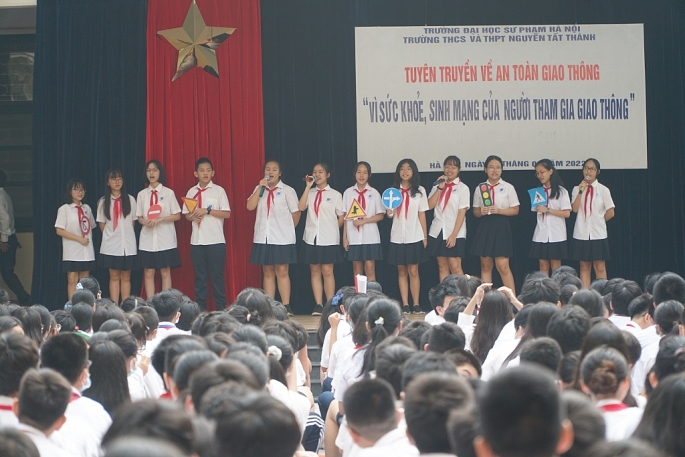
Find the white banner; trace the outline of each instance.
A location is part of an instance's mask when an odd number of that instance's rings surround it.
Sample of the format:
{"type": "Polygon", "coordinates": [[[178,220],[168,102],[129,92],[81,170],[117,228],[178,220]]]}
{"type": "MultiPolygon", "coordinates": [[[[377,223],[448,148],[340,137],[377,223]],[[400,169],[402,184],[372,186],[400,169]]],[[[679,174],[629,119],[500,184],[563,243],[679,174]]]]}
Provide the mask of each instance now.
{"type": "Polygon", "coordinates": [[[356,76],[358,159],[368,161],[375,172],[394,172],[397,162],[406,157],[415,159],[420,171],[440,170],[443,159],[450,154],[460,156],[463,170],[481,169],[485,158],[492,154],[501,155],[506,169],[530,169],[542,158],[553,159],[558,168],[578,168],[584,159],[595,156],[604,168],[647,168],[647,155],[643,24],[609,25],[396,27],[356,27],[356,76]]]}

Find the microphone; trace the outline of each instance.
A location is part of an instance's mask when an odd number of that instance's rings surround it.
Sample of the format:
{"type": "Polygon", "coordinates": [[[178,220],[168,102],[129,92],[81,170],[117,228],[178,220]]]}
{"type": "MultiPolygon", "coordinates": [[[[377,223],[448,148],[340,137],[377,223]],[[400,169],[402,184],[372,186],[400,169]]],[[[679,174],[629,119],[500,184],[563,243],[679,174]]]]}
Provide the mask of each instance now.
{"type": "Polygon", "coordinates": [[[303,178],[303,181],[307,182],[311,182],[316,181],[316,178],[308,175],[303,178]]]}
{"type": "Polygon", "coordinates": [[[588,181],[589,183],[590,177],[591,176],[587,175],[583,178],[585,178],[585,181],[588,181]]]}
{"type": "MultiPolygon", "coordinates": [[[[260,199],[263,195],[265,190],[265,186],[261,186],[259,194],[260,199]]],[[[270,179],[270,175],[266,174],[265,173],[264,179],[270,179]]]]}
{"type": "Polygon", "coordinates": [[[441,183],[445,182],[446,180],[445,178],[441,178],[437,180],[431,185],[435,186],[439,185],[441,183]]]}

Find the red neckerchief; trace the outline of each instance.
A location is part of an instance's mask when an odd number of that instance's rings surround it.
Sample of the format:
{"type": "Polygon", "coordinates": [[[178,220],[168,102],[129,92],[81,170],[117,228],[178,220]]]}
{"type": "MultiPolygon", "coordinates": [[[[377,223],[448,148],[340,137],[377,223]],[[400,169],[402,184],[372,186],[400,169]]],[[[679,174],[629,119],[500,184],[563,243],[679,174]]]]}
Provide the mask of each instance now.
{"type": "MultiPolygon", "coordinates": [[[[210,187],[201,188],[198,184],[197,191],[197,192],[193,198],[193,199],[197,199],[199,208],[202,208],[202,194],[210,187]]],[[[201,219],[199,222],[198,220],[198,227],[200,227],[201,223],[201,219]]]]}
{"type": "Polygon", "coordinates": [[[632,323],[634,322],[630,322],[625,326],[637,329],[639,328],[637,326],[632,323]]]}
{"type": "Polygon", "coordinates": [[[366,187],[364,190],[360,191],[356,188],[354,188],[355,192],[357,192],[358,196],[357,200],[359,204],[363,210],[366,210],[366,202],[365,195],[364,195],[368,190],[366,187]]]}
{"type": "Polygon", "coordinates": [[[459,181],[454,181],[450,183],[446,183],[440,193],[438,205],[442,202],[444,197],[444,202],[442,206],[443,213],[450,199],[453,188],[458,182],[459,181]]]}
{"type": "Polygon", "coordinates": [[[267,185],[266,190],[268,191],[267,200],[267,218],[269,217],[271,205],[273,203],[275,203],[275,198],[274,194],[278,187],[269,188],[267,185]]]}
{"type": "Polygon", "coordinates": [[[151,189],[150,202],[150,206],[157,205],[158,203],[158,191],[153,189],[152,191],[151,189]]]}
{"type": "MultiPolygon", "coordinates": [[[[549,203],[550,198],[551,186],[547,187],[542,186],[545,192],[547,201],[547,208],[549,209],[549,203]]],[[[546,216],[546,215],[544,212],[542,215],[542,219],[544,220],[546,216]]]]}
{"type": "Polygon", "coordinates": [[[11,405],[0,405],[0,411],[13,411],[13,406],[11,405]]]}
{"type": "Polygon", "coordinates": [[[627,405],[621,402],[622,403],[616,403],[606,404],[599,407],[599,409],[603,412],[616,412],[624,410],[629,408],[627,405]]]}
{"type": "Polygon", "coordinates": [[[588,205],[588,196],[590,200],[590,216],[592,213],[592,207],[594,196],[594,188],[589,184],[586,189],[586,194],[584,200],[584,213],[585,219],[587,219],[588,211],[587,207],[588,205]]]}
{"type": "Polygon", "coordinates": [[[319,215],[319,211],[323,196],[322,194],[327,189],[317,189],[317,193],[314,200],[314,211],[317,219],[319,215]]]}
{"type": "Polygon", "coordinates": [[[492,199],[492,205],[490,206],[495,206],[495,193],[494,191],[495,187],[499,186],[500,184],[500,182],[497,183],[491,186],[489,182],[487,183],[490,191],[491,201],[492,199]]]}
{"type": "Polygon", "coordinates": [[[70,403],[81,398],[81,394],[76,392],[72,391],[72,393],[69,401],[70,403]]]}
{"type": "Polygon", "coordinates": [[[158,398],[161,400],[173,400],[173,398],[172,394],[168,391],[166,391],[158,398]]]}
{"type": "Polygon", "coordinates": [[[404,207],[405,219],[408,219],[408,215],[410,200],[410,192],[411,188],[407,188],[407,189],[400,187],[400,188],[402,195],[402,202],[398,208],[398,214],[399,214],[402,207],[402,203],[404,203],[404,207]]]}
{"type": "Polygon", "coordinates": [[[89,232],[84,232],[83,230],[83,226],[81,222],[85,218],[85,214],[83,210],[83,208],[81,204],[77,205],[76,206],[78,213],[78,217],[79,225],[81,232],[84,237],[88,235],[89,232]]]}
{"type": "Polygon", "coordinates": [[[118,197],[113,200],[113,216],[112,214],[113,229],[116,230],[118,225],[119,220],[122,216],[123,210],[121,196],[118,197]]]}

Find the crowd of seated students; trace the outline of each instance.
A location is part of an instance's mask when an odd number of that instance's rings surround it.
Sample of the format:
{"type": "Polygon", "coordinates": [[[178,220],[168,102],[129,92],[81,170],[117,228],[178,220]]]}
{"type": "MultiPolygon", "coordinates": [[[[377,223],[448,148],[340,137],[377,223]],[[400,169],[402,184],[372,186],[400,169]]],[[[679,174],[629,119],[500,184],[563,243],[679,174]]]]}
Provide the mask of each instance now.
{"type": "Polygon", "coordinates": [[[200,457],[304,457],[324,454],[328,457],[430,456],[487,457],[681,457],[685,456],[685,279],[674,273],[649,274],[642,285],[624,279],[598,280],[585,290],[573,269],[562,265],[549,277],[536,273],[527,276],[518,297],[505,287],[496,289],[474,277],[449,275],[429,292],[432,311],[422,320],[407,321],[399,303],[383,294],[380,284],[371,281],[366,293],[356,293],[355,287],[344,287],[325,305],[316,337],[321,350],[321,396],[313,398],[307,331],[287,314],[285,307],[258,289],[246,288],[225,311],[205,312],[180,291],[169,289],[150,298],[130,297],[119,306],[102,296],[95,279],[84,278],[63,310],[50,311],[38,304],[26,308],[12,303],[0,288],[0,455],[8,457],[127,457],[131,456],[200,457]]]}

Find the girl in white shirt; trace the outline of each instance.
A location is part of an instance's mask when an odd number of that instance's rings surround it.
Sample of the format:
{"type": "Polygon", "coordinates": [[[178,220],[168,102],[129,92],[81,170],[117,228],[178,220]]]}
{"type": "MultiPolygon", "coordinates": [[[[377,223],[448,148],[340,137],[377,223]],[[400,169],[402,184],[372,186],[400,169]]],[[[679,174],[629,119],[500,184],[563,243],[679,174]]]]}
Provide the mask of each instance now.
{"type": "Polygon", "coordinates": [[[429,232],[428,252],[437,259],[440,281],[450,274],[464,275],[461,263],[466,251],[465,247],[466,227],[465,219],[466,213],[470,206],[470,192],[468,188],[458,177],[461,165],[460,159],[456,156],[448,156],[443,162],[443,175],[439,177],[428,198],[429,209],[435,208],[434,217],[429,232]]]}
{"type": "Polygon", "coordinates": [[[591,272],[594,265],[596,279],[607,278],[605,261],[610,259],[610,253],[607,235],[606,222],[614,217],[614,204],[609,189],[598,182],[597,178],[601,171],[600,163],[597,159],[589,158],[583,164],[583,171],[584,179],[579,185],[574,187],[571,198],[573,211],[578,214],[576,219],[573,236],[573,259],[580,261],[580,269],[579,276],[585,288],[589,288],[591,281],[591,272]]]}
{"type": "Polygon", "coordinates": [[[75,291],[77,282],[84,277],[89,276],[90,271],[94,270],[96,265],[92,237],[92,230],[95,220],[91,208],[82,202],[86,191],[84,183],[79,179],[72,179],[67,184],[64,198],[66,203],[59,208],[55,224],[56,232],[62,239],[63,253],[62,272],[67,273],[68,285],[68,296],[71,297],[75,291]]]}
{"type": "Polygon", "coordinates": [[[426,191],[420,184],[420,179],[417,164],[411,159],[404,159],[396,166],[394,186],[401,191],[402,201],[396,211],[387,210],[388,217],[393,219],[390,244],[388,255],[388,263],[397,266],[398,272],[398,282],[404,313],[422,312],[419,302],[420,288],[420,281],[418,264],[427,261],[427,255],[425,251],[428,241],[426,220],[425,213],[429,208],[426,191]],[[409,290],[411,290],[413,304],[409,304],[409,290]]]}
{"type": "Polygon", "coordinates": [[[137,266],[137,250],[135,232],[134,232],[136,200],[126,192],[126,188],[121,170],[114,168],[107,171],[105,177],[105,195],[98,201],[97,214],[97,221],[103,234],[98,261],[98,266],[109,269],[109,288],[110,298],[117,304],[123,299],[131,296],[131,284],[130,280],[131,270],[137,266]]]}
{"type": "Polygon", "coordinates": [[[155,293],[155,270],[160,270],[163,291],[172,287],[171,268],[181,267],[181,262],[177,247],[177,240],[174,222],[181,218],[181,209],[173,191],[163,185],[166,178],[163,166],[159,161],[152,159],[145,164],[145,173],[149,186],[139,192],[137,199],[136,214],[138,221],[143,227],[140,235],[139,256],[139,266],[144,269],[144,281],[146,296],[150,299],[155,293]]]}
{"type": "Polygon", "coordinates": [[[385,210],[379,192],[368,184],[371,174],[371,166],[366,162],[362,161],[357,163],[355,173],[356,184],[345,191],[343,195],[343,208],[348,212],[354,200],[357,201],[366,214],[365,217],[346,221],[343,227],[343,246],[347,253],[347,259],[352,261],[354,275],[366,275],[369,281],[376,281],[375,266],[376,260],[383,260],[379,232],[377,224],[384,218],[385,210]]]}
{"type": "Polygon", "coordinates": [[[481,278],[484,283],[492,283],[492,270],[495,265],[501,277],[503,284],[515,293],[515,287],[514,278],[509,265],[509,258],[513,256],[513,244],[511,226],[508,218],[518,215],[520,203],[514,187],[510,184],[501,179],[503,164],[501,157],[491,155],[486,159],[484,170],[487,176],[486,182],[479,184],[474,193],[473,211],[474,216],[481,219],[479,226],[474,238],[472,254],[480,256],[481,272],[481,278]]]}
{"type": "Polygon", "coordinates": [[[269,295],[275,298],[277,285],[281,300],[285,306],[288,314],[293,315],[290,306],[291,283],[289,276],[289,264],[297,262],[295,227],[298,223],[301,215],[295,190],[280,180],[282,173],[280,163],[274,160],[269,160],[264,167],[264,177],[248,199],[246,208],[250,211],[257,210],[250,263],[262,265],[263,281],[263,289],[269,295]]]}
{"type": "Polygon", "coordinates": [[[311,315],[321,315],[323,308],[323,294],[325,290],[326,299],[330,299],[335,293],[334,264],[344,260],[340,251],[340,228],[343,223],[344,212],[342,202],[342,195],[327,184],[330,177],[330,167],[324,163],[318,163],[313,167],[312,176],[305,176],[306,187],[298,205],[300,211],[310,208],[307,215],[303,239],[304,243],[301,253],[300,260],[310,265],[310,274],[312,290],[316,304],[311,315]],[[315,182],[317,187],[312,188],[315,182]]]}
{"type": "Polygon", "coordinates": [[[565,219],[569,217],[571,212],[571,204],[567,190],[563,187],[563,183],[552,161],[548,159],[539,160],[535,167],[536,176],[544,188],[547,198],[547,205],[537,205],[532,211],[537,211],[537,223],[529,256],[539,260],[539,270],[548,275],[561,265],[561,260],[568,258],[567,245],[566,241],[567,235],[565,219]]]}

